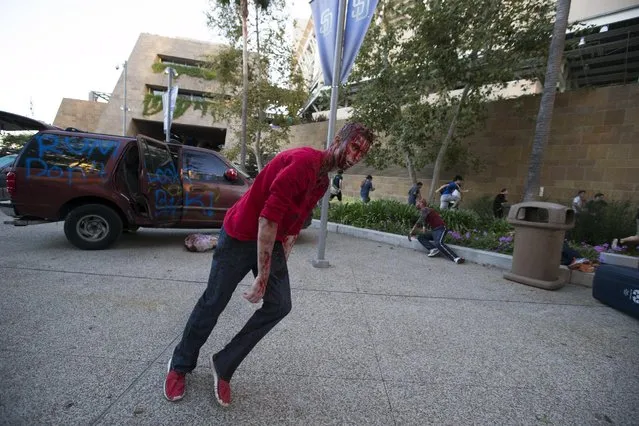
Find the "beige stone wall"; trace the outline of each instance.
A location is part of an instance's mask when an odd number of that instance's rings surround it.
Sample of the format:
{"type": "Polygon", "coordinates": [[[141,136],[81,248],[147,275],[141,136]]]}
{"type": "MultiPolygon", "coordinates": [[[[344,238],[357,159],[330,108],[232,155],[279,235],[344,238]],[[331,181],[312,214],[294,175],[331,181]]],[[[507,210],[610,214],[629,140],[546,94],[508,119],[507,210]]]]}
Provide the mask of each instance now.
{"type": "Polygon", "coordinates": [[[63,128],[72,127],[90,132],[96,132],[98,121],[107,107],[107,103],[80,100],[67,98],[63,98],[53,123],[56,126],[63,128]]]}
{"type": "MultiPolygon", "coordinates": [[[[590,197],[600,190],[610,199],[639,201],[639,85],[627,85],[567,92],[557,95],[549,144],[546,150],[541,179],[545,197],[551,200],[569,202],[578,189],[585,189],[590,197]]],[[[473,151],[482,161],[484,169],[480,172],[454,168],[443,172],[439,186],[458,173],[464,175],[466,188],[471,190],[464,197],[468,199],[495,194],[503,187],[509,188],[511,201],[521,199],[528,166],[540,96],[528,96],[520,98],[496,102],[489,105],[488,119],[483,129],[468,139],[473,151]]],[[[349,170],[344,179],[346,195],[359,196],[359,183],[366,174],[372,174],[376,189],[371,198],[393,198],[405,200],[410,184],[405,168],[394,167],[379,171],[360,164],[349,170]]],[[[291,146],[313,146],[319,148],[324,147],[328,122],[321,122],[295,126],[291,134],[291,146]]],[[[427,193],[432,169],[428,167],[418,173],[418,179],[424,183],[423,193],[427,193]]],[[[339,129],[344,122],[338,122],[339,129]]]]}

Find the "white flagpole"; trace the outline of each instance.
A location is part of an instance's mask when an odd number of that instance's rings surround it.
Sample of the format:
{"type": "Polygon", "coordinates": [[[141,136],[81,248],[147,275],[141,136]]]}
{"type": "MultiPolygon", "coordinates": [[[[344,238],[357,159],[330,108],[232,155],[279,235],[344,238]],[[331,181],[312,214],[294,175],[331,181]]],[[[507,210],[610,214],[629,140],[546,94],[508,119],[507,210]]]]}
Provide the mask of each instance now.
{"type": "MultiPolygon", "coordinates": [[[[331,144],[335,134],[338,93],[340,81],[343,46],[343,40],[346,12],[346,7],[349,0],[339,0],[339,7],[336,38],[336,44],[334,57],[329,120],[326,147],[327,149],[331,144]]],[[[328,189],[322,200],[321,215],[321,220],[317,258],[312,261],[313,266],[319,268],[326,268],[330,266],[329,262],[325,258],[329,200],[330,191],[328,189]]]]}

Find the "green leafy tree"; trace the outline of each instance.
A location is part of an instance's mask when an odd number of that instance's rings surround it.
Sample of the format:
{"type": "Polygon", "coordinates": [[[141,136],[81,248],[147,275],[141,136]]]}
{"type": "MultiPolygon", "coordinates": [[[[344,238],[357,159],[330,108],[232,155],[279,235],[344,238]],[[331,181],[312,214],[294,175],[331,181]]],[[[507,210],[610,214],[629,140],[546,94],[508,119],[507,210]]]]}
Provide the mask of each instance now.
{"type": "Polygon", "coordinates": [[[524,201],[531,201],[539,190],[541,170],[544,152],[549,140],[557,83],[560,72],[565,42],[571,0],[558,0],[554,28],[549,51],[543,92],[538,113],[532,149],[529,162],[528,173],[524,191],[524,201]]]}
{"type": "MultiPolygon", "coordinates": [[[[288,142],[291,125],[296,123],[295,116],[303,104],[307,96],[302,76],[294,62],[293,47],[285,29],[290,19],[284,0],[270,0],[267,10],[256,4],[254,13],[250,17],[249,24],[248,43],[254,52],[250,56],[248,63],[248,74],[238,72],[240,65],[244,63],[238,47],[241,21],[229,18],[237,15],[234,11],[234,4],[218,3],[209,15],[209,25],[218,30],[229,40],[231,47],[212,58],[212,67],[225,92],[231,95],[226,105],[232,114],[244,115],[244,100],[238,102],[239,88],[242,87],[242,94],[246,93],[246,137],[253,151],[257,169],[260,170],[267,161],[280,150],[281,145],[288,142]],[[244,78],[245,74],[248,78],[248,91],[239,80],[244,78]]],[[[238,154],[233,149],[225,153],[231,156],[238,154]]],[[[242,163],[242,143],[240,143],[240,163],[242,163]]],[[[244,154],[244,166],[246,170],[246,154],[244,154]]],[[[244,131],[244,124],[240,133],[244,131]]]]}
{"type": "MultiPolygon", "coordinates": [[[[248,102],[249,80],[248,28],[249,12],[249,0],[216,0],[220,5],[228,9],[232,9],[234,7],[241,20],[242,46],[242,100],[241,123],[241,165],[245,168],[246,158],[247,130],[248,122],[248,102]]],[[[269,0],[253,0],[256,9],[268,10],[271,1],[269,0]]],[[[237,31],[233,30],[234,34],[237,31]]],[[[230,15],[234,15],[232,12],[230,15]]]]}
{"type": "Polygon", "coordinates": [[[460,166],[459,159],[473,162],[463,144],[464,139],[485,119],[485,104],[499,97],[498,92],[511,81],[532,78],[539,74],[535,66],[544,55],[550,30],[551,0],[432,0],[428,2],[402,2],[382,0],[378,9],[377,25],[371,28],[360,53],[353,79],[362,81],[352,104],[356,116],[387,137],[368,158],[368,163],[380,168],[393,164],[407,166],[410,178],[415,179],[414,170],[434,161],[434,173],[427,198],[432,200],[442,166],[447,161],[460,166]]]}
{"type": "Polygon", "coordinates": [[[17,154],[31,137],[33,136],[33,133],[25,133],[21,132],[17,133],[13,132],[11,133],[8,132],[0,134],[0,157],[11,154],[17,154]]]}

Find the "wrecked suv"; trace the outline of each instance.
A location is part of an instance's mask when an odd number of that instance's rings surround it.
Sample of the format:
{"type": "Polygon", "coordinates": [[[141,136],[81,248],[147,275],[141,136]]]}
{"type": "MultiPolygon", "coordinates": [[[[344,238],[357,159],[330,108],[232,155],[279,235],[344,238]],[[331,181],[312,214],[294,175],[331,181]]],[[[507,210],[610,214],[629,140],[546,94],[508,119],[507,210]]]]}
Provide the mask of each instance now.
{"type": "Polygon", "coordinates": [[[168,144],[142,135],[135,138],[52,129],[45,129],[34,135],[21,151],[7,177],[7,188],[11,200],[0,202],[0,210],[16,219],[11,223],[18,225],[47,222],[64,221],[64,231],[68,240],[78,248],[90,250],[105,249],[115,242],[123,231],[134,231],[140,227],[165,228],[221,228],[226,211],[249,189],[252,180],[241,173],[222,156],[214,151],[176,144],[168,144]]]}

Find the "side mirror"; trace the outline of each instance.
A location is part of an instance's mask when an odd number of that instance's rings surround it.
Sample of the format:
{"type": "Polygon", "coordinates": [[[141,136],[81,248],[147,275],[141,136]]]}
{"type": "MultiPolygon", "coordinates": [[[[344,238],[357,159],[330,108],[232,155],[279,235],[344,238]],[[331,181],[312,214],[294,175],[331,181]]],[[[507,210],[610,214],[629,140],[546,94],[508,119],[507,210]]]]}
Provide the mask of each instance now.
{"type": "Polygon", "coordinates": [[[233,169],[234,168],[230,168],[225,171],[224,176],[228,181],[233,182],[237,181],[238,179],[238,174],[237,170],[233,169]]]}

